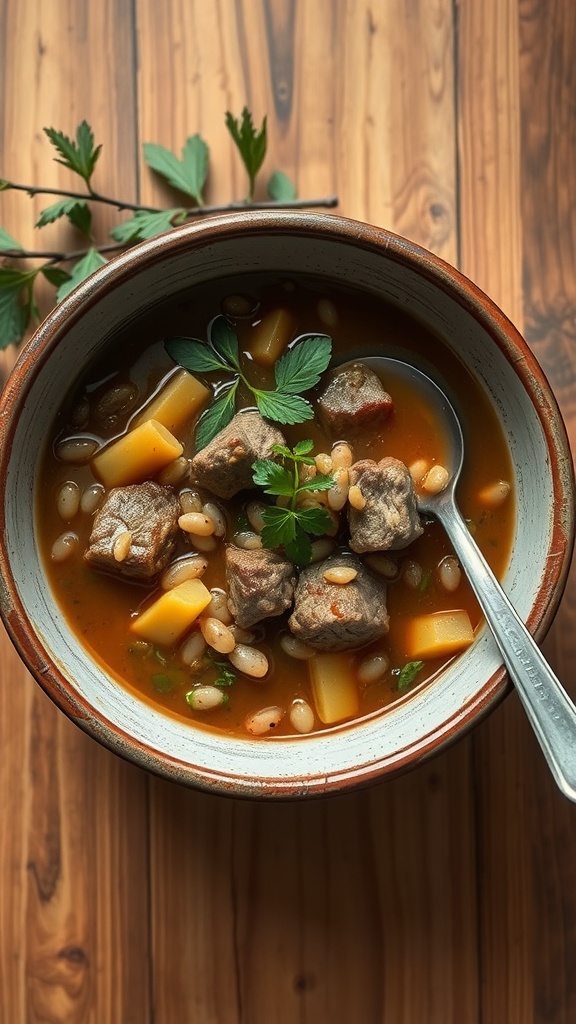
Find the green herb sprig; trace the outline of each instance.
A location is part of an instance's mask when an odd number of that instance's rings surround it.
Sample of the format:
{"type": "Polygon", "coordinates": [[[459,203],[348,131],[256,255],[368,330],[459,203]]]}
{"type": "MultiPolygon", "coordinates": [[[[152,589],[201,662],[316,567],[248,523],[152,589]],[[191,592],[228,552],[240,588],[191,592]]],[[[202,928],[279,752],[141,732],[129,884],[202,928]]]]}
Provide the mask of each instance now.
{"type": "Polygon", "coordinates": [[[398,690],[402,690],[406,689],[413,684],[417,676],[424,666],[424,661],[412,661],[405,664],[401,670],[397,671],[397,685],[398,690]]]}
{"type": "Polygon", "coordinates": [[[25,248],[0,225],[0,260],[45,260],[41,265],[22,270],[0,265],[0,349],[20,342],[31,321],[38,318],[39,312],[34,297],[35,282],[40,275],[56,288],[56,301],[61,301],[73,288],[107,261],[107,255],[164,232],[195,217],[245,208],[248,204],[260,208],[290,207],[299,208],[337,206],[337,197],[297,200],[295,186],[282,171],[274,171],[266,185],[266,200],[255,202],[255,183],[267,151],[266,117],[259,128],[255,127],[250,111],[245,106],[238,120],[228,111],[225,118],[226,127],[238,151],[248,178],[247,198],[220,205],[206,205],[203,199],[209,172],[209,146],[198,133],[187,138],[179,156],[160,144],[146,142],[143,147],[143,158],[148,167],[177,193],[176,203],[167,208],[150,206],[102,194],[93,187],[93,180],[101,155],[102,145],[96,145],[92,128],[85,120],[78,125],[74,138],[52,127],[43,129],[56,153],[55,160],[81,179],[83,190],[63,189],[14,182],[0,173],[0,192],[21,191],[29,196],[46,195],[60,197],[42,211],[34,227],[39,229],[63,219],[85,240],[82,248],[60,251],[25,248]],[[102,243],[94,237],[92,226],[92,208],[94,204],[104,204],[130,213],[129,217],[110,231],[111,242],[102,243]],[[67,270],[58,264],[70,264],[67,270]]]}
{"type": "Polygon", "coordinates": [[[166,350],[173,360],[192,373],[206,374],[214,371],[225,372],[232,376],[211,406],[200,418],[196,433],[196,448],[202,449],[229,423],[235,412],[236,392],[240,381],[249,389],[261,416],[282,424],[294,424],[304,422],[314,417],[310,403],[300,395],[316,385],[330,361],[332,347],[331,338],[323,335],[306,338],[292,346],[275,364],[275,390],[266,390],[254,387],[246,377],[241,367],[239,344],[235,331],[224,316],[218,316],[210,324],[207,343],[193,338],[176,337],[165,340],[166,350]]]}
{"type": "Polygon", "coordinates": [[[297,506],[298,496],[304,491],[326,491],[335,484],[332,475],[318,474],[310,480],[301,481],[298,465],[314,465],[314,459],[310,457],[313,447],[312,440],[304,440],[297,443],[292,450],[281,445],[273,445],[273,452],[293,465],[289,469],[270,459],[256,461],[253,468],[253,479],[255,484],[263,488],[266,494],[289,499],[285,508],[273,505],[264,509],[262,515],[265,524],[262,533],[262,541],[265,547],[272,548],[283,547],[287,557],[297,565],[305,565],[310,562],[312,553],[310,535],[322,536],[332,525],[332,520],[326,508],[301,508],[297,506]]]}

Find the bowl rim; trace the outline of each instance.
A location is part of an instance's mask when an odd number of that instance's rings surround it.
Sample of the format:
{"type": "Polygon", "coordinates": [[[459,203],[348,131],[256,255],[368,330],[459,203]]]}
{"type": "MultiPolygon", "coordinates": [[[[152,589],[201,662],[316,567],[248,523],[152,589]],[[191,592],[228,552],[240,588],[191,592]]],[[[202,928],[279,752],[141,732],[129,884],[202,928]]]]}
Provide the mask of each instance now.
{"type": "MultiPolygon", "coordinates": [[[[140,243],[109,261],[83,282],[49,313],[23,348],[0,397],[0,610],[7,632],[30,672],[55,704],[81,728],[111,750],[146,769],[176,781],[221,794],[266,797],[311,795],[303,779],[279,788],[265,780],[255,788],[240,777],[198,778],[193,766],[154,749],[128,735],[80,694],[72,690],[58,664],[48,664],[12,577],[11,558],[6,546],[6,475],[11,456],[18,410],[48,358],[70,328],[107,293],[158,261],[241,235],[294,235],[323,241],[333,240],[381,255],[384,250],[387,258],[407,266],[444,291],[478,321],[515,370],[531,397],[542,428],[549,457],[556,510],[549,560],[526,624],[537,640],[542,639],[553,621],[566,584],[574,542],[574,471],[566,429],[557,402],[541,366],[520,333],[496,304],[458,269],[416,243],[385,229],[334,214],[261,210],[206,217],[140,243]]],[[[502,666],[494,672],[469,704],[423,741],[416,754],[401,750],[392,764],[372,761],[368,772],[341,780],[335,771],[312,791],[316,794],[352,789],[380,778],[391,777],[439,751],[482,719],[509,690],[509,682],[502,666]]]]}

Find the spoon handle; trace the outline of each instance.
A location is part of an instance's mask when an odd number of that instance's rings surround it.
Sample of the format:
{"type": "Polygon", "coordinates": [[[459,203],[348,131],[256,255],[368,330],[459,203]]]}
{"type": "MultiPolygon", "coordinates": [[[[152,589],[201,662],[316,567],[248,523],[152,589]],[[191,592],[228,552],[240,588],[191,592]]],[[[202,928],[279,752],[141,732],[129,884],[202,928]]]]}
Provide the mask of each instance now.
{"type": "Polygon", "coordinates": [[[576,802],[576,708],[502,589],[473,539],[459,510],[452,504],[446,503],[438,506],[434,511],[450,538],[497,643],[508,672],[516,687],[529,719],[560,790],[571,800],[576,802]]]}

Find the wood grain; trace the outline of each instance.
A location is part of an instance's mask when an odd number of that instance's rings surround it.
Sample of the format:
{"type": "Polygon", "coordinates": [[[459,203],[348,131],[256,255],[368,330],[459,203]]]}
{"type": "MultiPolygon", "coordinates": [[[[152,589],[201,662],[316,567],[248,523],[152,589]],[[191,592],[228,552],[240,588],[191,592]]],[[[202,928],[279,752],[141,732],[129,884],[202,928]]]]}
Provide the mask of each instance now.
{"type": "MultiPolygon", "coordinates": [[[[473,809],[469,744],[463,744],[432,767],[365,794],[304,806],[262,806],[211,799],[154,781],[151,792],[154,1002],[158,1024],[167,1024],[181,1012],[204,1021],[294,1024],[298,1021],[443,1022],[477,1019],[473,809]]],[[[160,132],[163,143],[177,150],[186,134],[200,129],[210,142],[213,172],[210,199],[224,201],[227,187],[241,195],[236,155],[199,98],[208,97],[211,111],[230,106],[229,83],[235,82],[236,111],[246,100],[256,112],[273,111],[267,170],[280,165],[297,180],[301,195],[338,191],[341,212],[387,224],[455,259],[455,156],[452,19],[450,4],[368,4],[196,3],[170,7],[171,31],[182,43],[172,57],[195,87],[170,93],[172,79],[161,79],[153,41],[166,32],[166,9],[142,0],[138,5],[140,126],[143,141],[160,132]],[[204,35],[210,35],[214,59],[208,63],[197,48],[204,35]],[[318,88],[310,89],[310,74],[322,65],[318,88]],[[416,35],[417,41],[409,56],[402,42],[416,35]],[[203,112],[191,121],[197,103],[203,112]],[[219,63],[225,53],[226,76],[219,63]]],[[[147,199],[159,194],[155,182],[142,183],[147,199]]]]}
{"type": "MultiPolygon", "coordinates": [[[[574,10],[569,4],[509,4],[464,2],[460,8],[459,54],[461,251],[463,268],[493,297],[524,332],[557,392],[572,440],[574,436],[574,367],[571,347],[576,279],[574,272],[574,183],[565,168],[574,164],[576,137],[566,97],[574,94],[574,10]]],[[[475,743],[479,801],[481,938],[483,971],[482,1002],[487,1020],[503,1018],[514,1024],[545,1021],[570,1022],[576,1013],[572,975],[564,969],[576,953],[571,905],[575,879],[573,850],[576,839],[573,809],[557,793],[515,695],[478,730],[475,743]]],[[[574,695],[571,679],[575,653],[573,634],[574,577],[572,573],[559,616],[544,648],[553,666],[574,695]]]]}
{"type": "MultiPolygon", "coordinates": [[[[4,636],[1,649],[0,728],[0,790],[2,805],[0,840],[0,1020],[16,1024],[95,1024],[102,1021],[142,1024],[149,1016],[148,986],[140,980],[149,956],[147,925],[147,779],[103,749],[68,722],[26,674],[4,636]]],[[[45,3],[0,4],[2,88],[2,175],[20,181],[72,188],[72,174],[54,162],[42,127],[52,125],[71,135],[84,117],[91,123],[106,152],[97,186],[117,194],[136,189],[134,150],[134,59],[129,9],[112,3],[45,3]]],[[[3,192],[0,222],[26,246],[40,244],[32,226],[40,209],[52,201],[48,196],[30,200],[23,193],[3,192]]],[[[77,247],[79,238],[62,224],[43,233],[41,244],[77,247]]],[[[99,230],[114,222],[110,210],[97,213],[99,230]]],[[[14,359],[12,353],[4,355],[4,368],[14,359]]]]}
{"type": "MultiPolygon", "coordinates": [[[[455,747],[410,774],[360,793],[303,804],[259,804],[212,797],[149,778],[105,751],[73,727],[28,677],[5,636],[0,639],[0,1022],[8,1024],[312,1024],[545,1024],[572,1024],[576,1017],[576,877],[576,818],[556,791],[515,696],[455,747]]],[[[576,434],[574,324],[576,315],[575,194],[576,10],[571,0],[249,0],[137,0],[122,5],[110,0],[0,0],[0,175],[34,183],[69,186],[71,174],[54,162],[41,126],[51,124],[71,133],[85,116],[105,148],[95,183],[102,192],[171,205],[175,198],[142,163],[142,142],[160,142],[178,151],[187,137],[199,131],[210,145],[209,203],[244,197],[246,178],[224,126],[224,112],[249,106],[257,120],[268,114],[269,148],[258,197],[270,172],[279,167],[296,180],[301,197],[338,193],[341,213],[391,228],[436,251],[475,278],[525,333],[555,387],[572,442],[576,434]]],[[[559,615],[544,647],[574,694],[571,672],[576,659],[576,585],[572,574],[559,615]]],[[[36,241],[32,220],[51,199],[1,193],[0,223],[27,246],[36,241]]],[[[61,224],[43,233],[43,244],[78,245],[75,233],[61,224]]],[[[96,226],[103,232],[118,218],[113,210],[100,210],[96,226]]],[[[15,356],[1,356],[4,373],[15,356]]]]}

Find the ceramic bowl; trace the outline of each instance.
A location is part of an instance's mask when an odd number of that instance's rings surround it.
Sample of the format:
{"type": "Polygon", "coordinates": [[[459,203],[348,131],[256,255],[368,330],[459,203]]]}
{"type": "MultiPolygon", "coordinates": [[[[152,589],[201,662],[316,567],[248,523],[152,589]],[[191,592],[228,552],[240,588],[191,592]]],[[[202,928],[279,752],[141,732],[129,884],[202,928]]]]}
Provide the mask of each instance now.
{"type": "Polygon", "coordinates": [[[493,303],[460,273],[412,243],[380,229],[324,214],[254,212],[223,217],[181,228],[137,246],[98,271],[55,308],[24,349],[3,393],[0,411],[0,478],[2,485],[0,537],[1,609],[8,632],[32,674],[57,705],[89,735],[142,767],[178,781],[221,793],[254,797],[304,796],[345,790],[414,766],[472,727],[507,691],[507,679],[489,630],[481,629],[473,645],[436,678],[379,716],[323,734],[266,741],[232,739],[167,716],[117,683],[80,645],[53,599],[34,541],[35,480],[38,456],[62,398],[87,362],[100,353],[109,338],[149,306],[210,279],[244,271],[304,272],[364,289],[409,310],[456,350],[492,401],[510,446],[517,488],[517,517],[513,550],[503,586],[536,637],[541,640],[551,622],[563,590],[573,544],[574,516],[572,464],[562,419],[544,375],[524,341],[493,303]]]}

